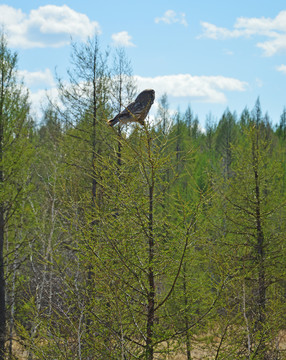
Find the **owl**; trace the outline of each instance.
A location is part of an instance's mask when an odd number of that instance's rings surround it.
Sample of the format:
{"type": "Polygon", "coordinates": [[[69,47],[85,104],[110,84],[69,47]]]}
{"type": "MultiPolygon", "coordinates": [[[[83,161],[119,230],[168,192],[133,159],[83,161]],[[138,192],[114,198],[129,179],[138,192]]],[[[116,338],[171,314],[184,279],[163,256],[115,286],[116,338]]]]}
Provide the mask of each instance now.
{"type": "Polygon", "coordinates": [[[152,89],[146,89],[139,94],[136,99],[132,102],[122,111],[113,118],[107,121],[110,126],[113,126],[119,122],[122,124],[125,124],[131,122],[139,122],[142,126],[144,123],[144,121],[154,101],[155,97],[155,91],[152,89]]]}

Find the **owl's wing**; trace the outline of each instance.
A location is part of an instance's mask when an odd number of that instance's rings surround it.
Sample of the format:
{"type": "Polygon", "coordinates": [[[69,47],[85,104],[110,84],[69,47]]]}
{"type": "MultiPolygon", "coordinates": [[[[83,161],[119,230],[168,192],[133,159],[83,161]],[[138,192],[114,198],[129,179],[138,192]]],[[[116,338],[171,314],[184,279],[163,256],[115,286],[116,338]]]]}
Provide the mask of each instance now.
{"type": "Polygon", "coordinates": [[[132,102],[123,110],[117,115],[119,118],[123,118],[128,117],[133,115],[133,113],[132,109],[136,108],[135,107],[135,101],[132,102]]]}
{"type": "Polygon", "coordinates": [[[128,105],[127,109],[126,109],[131,116],[134,116],[138,118],[144,110],[146,106],[142,101],[135,100],[134,102],[129,105],[128,105]]]}
{"type": "Polygon", "coordinates": [[[125,119],[135,117],[137,118],[141,113],[143,111],[144,107],[141,102],[135,101],[134,101],[128,105],[125,109],[120,112],[117,116],[120,119],[125,119]]]}

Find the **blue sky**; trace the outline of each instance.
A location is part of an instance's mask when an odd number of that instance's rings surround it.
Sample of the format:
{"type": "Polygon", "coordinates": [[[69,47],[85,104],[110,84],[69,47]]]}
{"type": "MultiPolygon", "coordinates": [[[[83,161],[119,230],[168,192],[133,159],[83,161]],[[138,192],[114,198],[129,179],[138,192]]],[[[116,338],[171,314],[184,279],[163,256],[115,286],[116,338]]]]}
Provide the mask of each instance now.
{"type": "MultiPolygon", "coordinates": [[[[70,65],[70,35],[76,41],[85,41],[88,36],[98,35],[100,46],[102,50],[108,47],[113,51],[117,46],[124,47],[133,67],[139,90],[149,87],[155,88],[157,100],[165,91],[169,97],[170,110],[175,111],[179,108],[183,112],[189,104],[203,126],[207,115],[212,114],[213,120],[218,121],[226,107],[240,115],[246,105],[251,111],[259,95],[263,112],[268,112],[273,124],[277,124],[286,102],[286,7],[285,0],[241,0],[237,3],[226,0],[179,0],[175,1],[157,0],[134,1],[120,0],[91,1],[87,0],[46,1],[36,0],[4,0],[0,6],[0,24],[4,25],[7,34],[9,46],[19,53],[19,70],[31,92],[31,97],[36,109],[47,88],[54,92],[56,87],[55,68],[62,77],[66,76],[66,70],[70,65]]],[[[155,104],[153,114],[157,113],[155,104]]]]}

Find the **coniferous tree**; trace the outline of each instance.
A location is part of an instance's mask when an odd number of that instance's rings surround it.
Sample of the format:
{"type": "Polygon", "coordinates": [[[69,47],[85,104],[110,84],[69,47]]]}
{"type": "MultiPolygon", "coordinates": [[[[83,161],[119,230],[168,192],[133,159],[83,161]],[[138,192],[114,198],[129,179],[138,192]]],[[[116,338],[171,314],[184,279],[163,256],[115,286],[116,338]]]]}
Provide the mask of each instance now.
{"type": "Polygon", "coordinates": [[[229,178],[231,175],[232,149],[232,146],[235,144],[237,136],[237,127],[236,122],[235,115],[231,114],[229,110],[226,110],[218,124],[216,132],[216,150],[221,158],[223,170],[225,174],[225,176],[229,178]]]}
{"type": "MultiPolygon", "coordinates": [[[[116,50],[112,72],[111,91],[110,89],[112,100],[112,106],[115,112],[118,113],[122,111],[134,98],[136,89],[132,75],[132,70],[131,65],[126,56],[124,49],[121,48],[116,50]]],[[[122,142],[118,141],[118,148],[117,152],[118,160],[118,165],[121,166],[121,143],[122,142]]],[[[117,127],[118,136],[121,136],[122,129],[122,125],[119,123],[117,127]]]]}
{"type": "Polygon", "coordinates": [[[28,359],[100,359],[129,360],[139,358],[148,360],[171,358],[177,353],[192,359],[196,350],[202,349],[205,357],[220,359],[252,359],[265,360],[283,358],[280,341],[285,329],[285,195],[286,191],[285,154],[285,108],[274,132],[268,113],[263,115],[258,97],[252,112],[245,108],[239,119],[227,109],[216,126],[210,114],[206,122],[206,132],[202,132],[190,106],[183,115],[179,110],[171,117],[166,93],[161,97],[155,125],[148,117],[143,127],[136,124],[111,128],[105,122],[114,112],[118,112],[134,98],[134,86],[131,68],[122,49],[117,51],[112,70],[96,39],[72,47],[72,68],[68,71],[69,83],[58,81],[62,105],[58,108],[51,106],[45,109],[43,121],[36,132],[29,117],[28,96],[17,76],[17,55],[10,52],[2,35],[0,46],[0,327],[0,360],[5,358],[5,344],[9,359],[15,358],[15,340],[24,345],[28,359]]]}
{"type": "Polygon", "coordinates": [[[282,138],[283,141],[285,141],[286,137],[286,108],[284,107],[283,111],[280,117],[280,121],[279,125],[277,129],[278,136],[282,138]]]}
{"type": "Polygon", "coordinates": [[[160,128],[162,131],[163,135],[166,135],[168,131],[170,124],[170,119],[169,108],[168,97],[166,93],[162,95],[163,96],[159,99],[159,103],[158,112],[156,118],[160,128]]]}
{"type": "Polygon", "coordinates": [[[255,105],[248,126],[244,127],[243,136],[238,143],[232,146],[233,162],[231,166],[232,176],[216,183],[215,188],[217,194],[213,201],[214,211],[210,217],[216,239],[213,251],[217,253],[217,263],[220,268],[219,277],[226,273],[231,277],[226,290],[224,304],[227,314],[225,321],[227,330],[223,339],[231,345],[226,351],[230,351],[235,358],[260,359],[267,359],[274,354],[273,341],[277,334],[277,328],[275,310],[278,299],[272,297],[274,289],[279,292],[277,286],[281,275],[285,273],[280,266],[283,253],[281,238],[283,232],[277,220],[282,212],[285,212],[283,198],[279,198],[282,189],[281,184],[281,168],[278,161],[273,158],[273,144],[267,124],[268,123],[262,115],[259,99],[255,105]],[[242,327],[241,336],[235,336],[230,327],[231,323],[242,327]]]}
{"type": "MultiPolygon", "coordinates": [[[[8,296],[9,282],[10,281],[9,274],[5,274],[5,266],[10,266],[10,260],[9,253],[14,255],[13,266],[19,266],[17,257],[19,245],[24,243],[24,232],[17,232],[27,220],[28,216],[27,207],[25,203],[30,181],[30,166],[32,158],[32,145],[30,141],[32,130],[31,120],[29,117],[29,110],[28,95],[24,90],[22,85],[17,77],[17,55],[9,50],[5,37],[2,33],[0,43],[0,151],[0,358],[4,360],[4,349],[6,337],[6,316],[7,304],[5,302],[8,296]],[[25,219],[21,216],[22,210],[26,212],[25,219]],[[5,250],[8,254],[3,253],[5,244],[5,250]],[[5,277],[8,283],[5,286],[5,277]]],[[[11,300],[12,300],[11,309],[14,313],[15,305],[15,280],[16,272],[13,270],[13,282],[11,300]]],[[[10,316],[10,327],[13,327],[13,322],[10,316]]],[[[10,341],[10,357],[12,344],[10,341]]]]}

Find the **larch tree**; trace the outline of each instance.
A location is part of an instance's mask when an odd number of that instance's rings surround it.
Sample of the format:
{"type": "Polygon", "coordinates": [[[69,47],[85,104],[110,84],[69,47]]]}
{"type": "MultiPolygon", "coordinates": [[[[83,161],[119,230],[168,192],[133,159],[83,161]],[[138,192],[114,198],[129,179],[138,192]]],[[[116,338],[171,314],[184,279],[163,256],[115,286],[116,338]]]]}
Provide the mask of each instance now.
{"type": "Polygon", "coordinates": [[[159,100],[159,104],[157,113],[156,118],[158,124],[160,129],[162,130],[163,135],[166,135],[168,131],[170,125],[171,119],[169,108],[169,106],[168,97],[166,93],[164,93],[159,100]]]}
{"type": "Polygon", "coordinates": [[[221,119],[218,124],[216,132],[216,143],[215,147],[220,157],[222,164],[222,168],[225,175],[224,176],[228,178],[231,176],[232,148],[235,143],[237,139],[238,128],[236,124],[236,119],[234,114],[233,114],[227,109],[224,113],[221,119]]]}
{"type": "MultiPolygon", "coordinates": [[[[178,199],[173,205],[166,207],[166,196],[173,200],[173,194],[165,189],[177,181],[176,165],[171,158],[174,154],[169,152],[168,136],[157,133],[148,120],[142,128],[136,125],[128,138],[122,138],[123,146],[121,171],[122,175],[120,179],[112,174],[116,173],[116,165],[111,157],[108,164],[100,169],[108,180],[104,185],[105,192],[109,198],[108,205],[98,214],[101,227],[104,248],[93,256],[97,269],[101,269],[97,274],[97,285],[102,289],[101,293],[113,316],[106,324],[112,331],[112,340],[109,345],[120,344],[117,358],[128,359],[139,357],[149,360],[155,359],[157,355],[164,356],[168,350],[161,344],[176,337],[176,330],[173,325],[173,319],[168,310],[168,304],[172,301],[178,280],[182,271],[183,261],[192,236],[194,225],[194,210],[178,199]],[[166,171],[169,171],[170,179],[166,181],[166,171]],[[99,275],[102,270],[106,277],[99,275]],[[106,263],[103,259],[110,259],[106,263]]],[[[96,318],[96,312],[92,315],[96,318]]]]}
{"type": "Polygon", "coordinates": [[[232,153],[231,176],[214,180],[214,187],[216,194],[213,199],[213,212],[209,214],[211,226],[215,239],[212,244],[217,266],[214,276],[228,275],[230,279],[224,293],[221,308],[225,315],[221,317],[225,325],[225,332],[222,341],[228,344],[219,348],[223,355],[233,356],[238,359],[269,359],[275,352],[275,339],[279,331],[276,314],[277,304],[282,300],[277,297],[281,280],[285,273],[282,260],[284,253],[282,242],[283,230],[279,221],[281,213],[285,213],[285,200],[281,197],[282,185],[282,174],[280,162],[275,157],[275,143],[270,135],[267,122],[262,115],[259,101],[257,101],[247,125],[243,127],[243,135],[237,143],[231,147],[232,153]],[[234,329],[238,327],[242,328],[238,335],[234,329]]]}
{"type": "MultiPolygon", "coordinates": [[[[59,207],[61,203],[60,199],[63,198],[62,175],[64,167],[62,148],[62,130],[60,122],[55,110],[50,104],[44,112],[42,122],[34,136],[34,140],[37,145],[37,152],[34,158],[33,167],[33,183],[36,190],[32,192],[29,197],[29,202],[31,209],[33,221],[33,228],[30,233],[33,239],[27,250],[28,260],[26,266],[27,280],[25,284],[25,290],[21,295],[21,302],[26,305],[18,308],[18,318],[31,319],[28,321],[23,321],[18,323],[17,333],[25,342],[29,360],[35,359],[39,355],[37,352],[39,334],[45,335],[50,330],[53,325],[54,298],[59,292],[62,285],[57,273],[54,258],[56,258],[57,250],[60,247],[63,236],[62,224],[59,215],[60,211],[59,207]]],[[[58,263],[58,267],[63,265],[58,263]]]]}
{"type": "MultiPolygon", "coordinates": [[[[67,124],[63,146],[65,150],[65,155],[66,169],[70,174],[67,185],[69,190],[67,193],[68,197],[61,200],[67,202],[66,211],[65,216],[69,218],[65,224],[71,228],[70,233],[71,237],[69,241],[74,248],[78,245],[79,238],[77,233],[72,231],[75,219],[80,217],[79,222],[83,223],[85,219],[81,215],[83,208],[93,209],[97,206],[98,196],[98,180],[95,173],[98,152],[102,151],[98,145],[99,139],[99,116],[102,102],[106,92],[102,91],[105,87],[106,77],[105,73],[106,69],[99,47],[98,39],[94,38],[83,44],[72,43],[72,49],[71,60],[72,68],[68,70],[69,83],[66,85],[59,81],[59,88],[61,100],[64,105],[63,119],[67,124]]],[[[81,281],[85,281],[86,289],[89,289],[82,294],[86,301],[84,306],[89,307],[89,302],[88,297],[91,297],[92,290],[90,284],[91,283],[92,271],[88,258],[84,263],[82,263],[81,281]]],[[[79,314],[78,322],[85,322],[87,334],[90,330],[90,318],[87,313],[83,321],[81,316],[83,309],[78,306],[77,311],[79,314]]],[[[69,302],[73,301],[77,302],[78,299],[76,295],[75,298],[68,301],[69,302]]],[[[79,343],[79,355],[81,351],[82,342],[79,343]]],[[[71,260],[79,261],[77,257],[71,257],[71,260]]],[[[71,266],[76,268],[76,265],[71,262],[71,266]]],[[[79,286],[76,280],[74,287],[79,286]]]]}
{"type": "MultiPolygon", "coordinates": [[[[107,135],[110,129],[106,122],[109,114],[109,88],[110,82],[107,65],[107,54],[100,51],[97,37],[83,44],[73,44],[71,60],[72,67],[68,70],[69,82],[64,82],[59,79],[59,90],[61,105],[57,107],[57,121],[60,127],[60,148],[57,154],[52,157],[55,172],[50,174],[51,178],[48,185],[49,194],[54,201],[54,214],[57,214],[56,224],[61,224],[62,232],[52,232],[60,238],[52,240],[53,244],[58,244],[46,260],[46,266],[53,270],[53,277],[57,280],[54,285],[60,287],[64,293],[54,292],[50,308],[51,318],[38,327],[37,340],[49,338],[53,346],[39,348],[32,343],[35,357],[45,354],[59,358],[67,356],[75,356],[80,359],[91,359],[94,353],[89,344],[96,343],[96,332],[100,330],[99,322],[94,322],[92,318],[93,307],[98,295],[97,285],[94,281],[96,270],[91,261],[91,254],[100,246],[99,225],[94,216],[103,205],[105,196],[102,190],[103,176],[98,170],[100,159],[106,155],[110,149],[110,140],[107,135]],[[59,164],[55,159],[60,155],[59,164]],[[70,307],[74,309],[73,313],[69,312],[70,307]]],[[[49,242],[52,233],[47,234],[49,242]]],[[[50,225],[55,230],[51,219],[50,225]]],[[[46,287],[51,286],[46,280],[46,287]]],[[[44,291],[50,293],[49,288],[44,291]]]]}
{"type": "MultiPolygon", "coordinates": [[[[130,63],[123,48],[118,48],[115,53],[113,66],[111,74],[111,88],[110,90],[112,102],[111,100],[113,110],[117,113],[121,112],[131,101],[135,98],[136,86],[134,79],[132,75],[132,68],[130,63]]],[[[118,166],[122,165],[121,164],[121,148],[122,144],[121,141],[118,141],[117,158],[118,166]]],[[[117,126],[117,133],[120,138],[122,131],[122,125],[119,123],[117,126]]]]}
{"type": "MultiPolygon", "coordinates": [[[[0,359],[4,359],[5,344],[6,336],[6,325],[7,305],[5,301],[8,295],[5,280],[10,281],[9,274],[5,274],[5,266],[10,266],[9,262],[12,253],[14,266],[19,267],[17,256],[17,250],[24,237],[23,232],[16,235],[17,229],[21,228],[21,222],[26,221],[28,216],[25,200],[29,188],[30,178],[30,166],[33,154],[31,141],[32,125],[29,115],[29,109],[28,94],[25,90],[17,74],[17,54],[10,51],[7,44],[4,34],[1,34],[0,43],[0,359]],[[24,220],[21,214],[24,211],[26,215],[24,220]]],[[[14,294],[15,287],[12,285],[12,290],[11,300],[15,299],[14,294]]],[[[14,311],[15,306],[14,300],[10,308],[14,311]]],[[[13,322],[10,318],[10,324],[13,328],[13,322]]],[[[11,274],[15,273],[11,267],[11,274]]],[[[15,281],[14,275],[11,281],[15,281]]]]}

